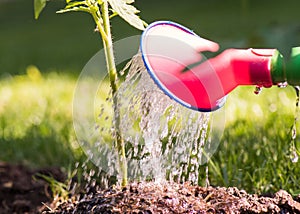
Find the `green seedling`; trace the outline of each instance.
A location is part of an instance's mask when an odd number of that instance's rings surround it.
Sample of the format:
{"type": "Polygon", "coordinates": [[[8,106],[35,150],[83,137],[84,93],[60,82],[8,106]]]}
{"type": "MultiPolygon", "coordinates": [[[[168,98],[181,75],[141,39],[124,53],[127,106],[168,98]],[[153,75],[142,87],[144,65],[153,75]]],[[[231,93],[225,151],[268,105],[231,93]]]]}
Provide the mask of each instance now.
{"type": "Polygon", "coordinates": [[[43,174],[37,173],[34,177],[34,179],[36,179],[40,178],[44,180],[48,183],[50,188],[52,192],[52,194],[54,198],[59,197],[65,199],[67,199],[69,195],[68,186],[64,183],[58,181],[54,178],[52,176],[48,176],[43,174]]]}
{"type": "MultiPolygon", "coordinates": [[[[122,175],[122,181],[121,183],[123,186],[127,184],[127,163],[126,158],[124,141],[122,138],[120,130],[120,122],[117,96],[115,96],[118,90],[118,75],[115,62],[113,48],[110,19],[113,17],[118,15],[135,28],[143,30],[145,25],[146,25],[144,21],[140,19],[138,15],[135,15],[140,12],[131,4],[135,1],[133,0],[84,0],[80,1],[72,0],[66,0],[66,4],[65,8],[58,11],[57,13],[61,13],[77,11],[89,13],[93,18],[96,25],[96,29],[102,39],[106,58],[107,69],[113,98],[114,123],[113,124],[115,132],[114,134],[119,157],[120,167],[122,175]]],[[[34,0],[35,18],[37,19],[43,9],[46,5],[46,0],[34,0]]]]}

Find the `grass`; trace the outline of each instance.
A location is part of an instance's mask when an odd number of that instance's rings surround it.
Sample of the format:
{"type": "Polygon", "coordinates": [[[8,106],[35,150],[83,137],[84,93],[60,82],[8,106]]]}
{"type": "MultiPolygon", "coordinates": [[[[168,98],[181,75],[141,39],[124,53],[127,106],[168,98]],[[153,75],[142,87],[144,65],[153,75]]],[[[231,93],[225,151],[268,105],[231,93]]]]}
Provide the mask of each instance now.
{"type": "Polygon", "coordinates": [[[0,156],[2,161],[19,162],[35,166],[50,166],[48,165],[66,166],[72,163],[80,153],[77,148],[76,141],[72,125],[72,96],[76,80],[66,75],[52,73],[42,76],[36,67],[31,66],[27,68],[27,74],[13,77],[1,80],[0,95],[1,93],[0,106],[0,146],[1,154],[0,156]]]}
{"type": "MultiPolygon", "coordinates": [[[[73,14],[56,15],[55,11],[63,6],[62,1],[50,1],[48,7],[41,15],[39,21],[34,21],[32,4],[25,0],[0,2],[0,133],[0,160],[21,163],[34,167],[55,165],[67,169],[74,166],[75,161],[86,159],[77,144],[72,122],[72,100],[77,77],[84,65],[96,51],[101,48],[101,43],[96,33],[93,33],[94,26],[88,16],[79,13],[73,14]]],[[[217,151],[208,165],[211,185],[234,186],[256,193],[274,191],[283,188],[294,194],[300,193],[300,163],[292,163],[288,157],[291,127],[293,122],[295,103],[295,94],[292,88],[280,89],[276,88],[266,89],[258,96],[253,94],[254,86],[236,89],[229,97],[226,106],[226,127],[222,140],[217,151]]],[[[247,0],[205,1],[192,0],[183,4],[182,1],[164,1],[154,0],[149,2],[137,1],[136,5],[142,11],[141,15],[148,23],[157,20],[174,20],[187,26],[203,36],[220,42],[221,46],[242,47],[254,46],[259,47],[278,47],[289,50],[290,45],[300,45],[297,21],[299,17],[298,9],[300,4],[298,0],[282,1],[251,1],[247,0]]],[[[113,33],[116,39],[139,33],[127,26],[119,19],[113,19],[113,33]]],[[[300,149],[299,136],[296,141],[300,149]]]]}
{"type": "MultiPolygon", "coordinates": [[[[218,149],[209,165],[211,185],[234,186],[245,189],[250,192],[271,192],[281,189],[285,189],[294,194],[299,193],[300,187],[299,175],[300,171],[299,163],[292,163],[289,157],[290,140],[291,136],[290,131],[293,121],[295,106],[295,93],[293,88],[280,89],[275,87],[271,89],[265,89],[259,96],[253,93],[254,87],[239,87],[228,98],[226,106],[226,128],[218,149]]],[[[59,74],[52,72],[42,75],[35,66],[31,66],[27,68],[27,74],[15,76],[8,79],[1,79],[0,84],[0,156],[2,161],[22,163],[34,167],[55,165],[67,169],[74,166],[74,162],[86,159],[84,155],[77,144],[72,122],[72,98],[77,79],[71,76],[59,74]]],[[[297,143],[300,148],[299,137],[297,137],[297,143]]]]}
{"type": "MultiPolygon", "coordinates": [[[[273,192],[280,189],[284,189],[294,194],[300,194],[299,178],[300,168],[299,162],[293,163],[290,158],[291,138],[291,129],[294,118],[296,94],[293,88],[280,89],[275,87],[271,89],[265,89],[262,94],[258,96],[253,93],[254,88],[241,88],[237,90],[229,97],[226,115],[228,120],[222,141],[217,152],[212,159],[212,163],[216,165],[216,168],[210,167],[210,171],[211,182],[228,186],[235,186],[246,189],[251,192],[273,192]]],[[[297,147],[300,148],[299,137],[297,137],[296,142],[297,147]]],[[[299,130],[299,121],[297,127],[299,130]]]]}

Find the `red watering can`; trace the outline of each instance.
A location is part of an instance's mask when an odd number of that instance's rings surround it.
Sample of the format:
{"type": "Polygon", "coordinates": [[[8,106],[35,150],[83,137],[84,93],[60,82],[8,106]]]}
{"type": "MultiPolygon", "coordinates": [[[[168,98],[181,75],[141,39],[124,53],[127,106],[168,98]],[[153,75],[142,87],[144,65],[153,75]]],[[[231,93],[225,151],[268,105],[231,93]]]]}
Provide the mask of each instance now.
{"type": "Polygon", "coordinates": [[[268,87],[286,82],[291,85],[300,85],[300,47],[293,48],[291,57],[288,63],[285,63],[282,55],[275,49],[229,49],[210,59],[206,59],[203,53],[210,52],[217,52],[220,46],[216,43],[200,37],[190,30],[178,24],[168,21],[160,21],[150,24],[142,34],[140,47],[144,63],[150,75],[157,85],[169,96],[176,101],[189,108],[204,112],[214,111],[223,106],[226,100],[226,95],[239,85],[255,85],[261,87],[268,87]]]}

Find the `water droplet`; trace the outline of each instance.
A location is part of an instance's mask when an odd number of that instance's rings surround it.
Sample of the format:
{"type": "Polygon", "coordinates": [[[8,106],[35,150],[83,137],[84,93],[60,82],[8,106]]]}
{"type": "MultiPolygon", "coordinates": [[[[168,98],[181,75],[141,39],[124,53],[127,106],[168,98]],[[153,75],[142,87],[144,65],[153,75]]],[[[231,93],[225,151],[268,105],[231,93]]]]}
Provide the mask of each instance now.
{"type": "Polygon", "coordinates": [[[208,164],[205,169],[206,179],[206,187],[209,187],[210,186],[209,177],[209,171],[208,164]]]}
{"type": "Polygon", "coordinates": [[[276,85],[280,88],[286,88],[288,84],[286,83],[288,82],[281,82],[283,83],[279,83],[276,85]]]}
{"type": "Polygon", "coordinates": [[[295,140],[297,135],[296,132],[296,127],[294,127],[292,128],[292,132],[291,139],[294,140],[295,140]]]}
{"type": "Polygon", "coordinates": [[[254,90],[254,93],[257,95],[261,93],[262,89],[262,87],[257,85],[254,90]]]}
{"type": "Polygon", "coordinates": [[[293,163],[297,163],[299,158],[299,157],[296,151],[293,151],[291,155],[291,160],[293,163]]]}

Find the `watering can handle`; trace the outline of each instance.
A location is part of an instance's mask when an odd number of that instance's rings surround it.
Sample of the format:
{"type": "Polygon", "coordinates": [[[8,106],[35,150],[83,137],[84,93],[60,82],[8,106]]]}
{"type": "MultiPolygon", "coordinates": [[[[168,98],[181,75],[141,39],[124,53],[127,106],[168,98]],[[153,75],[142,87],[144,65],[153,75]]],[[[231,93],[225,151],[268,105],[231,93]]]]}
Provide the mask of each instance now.
{"type": "Polygon", "coordinates": [[[272,58],[271,69],[271,74],[274,85],[275,84],[286,82],[290,85],[296,86],[300,85],[300,47],[294,47],[291,52],[291,56],[287,62],[285,62],[283,56],[277,51],[277,49],[272,58]]]}
{"type": "Polygon", "coordinates": [[[300,84],[300,47],[294,47],[291,52],[291,56],[289,60],[286,65],[286,77],[288,84],[295,86],[299,86],[300,84]]]}

